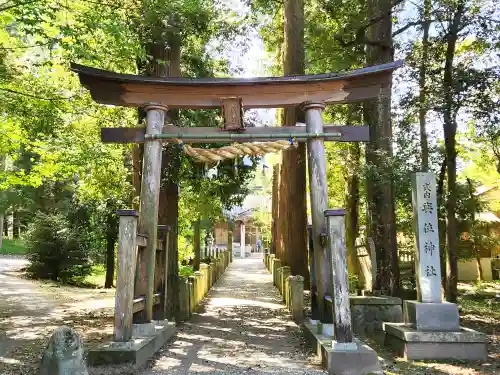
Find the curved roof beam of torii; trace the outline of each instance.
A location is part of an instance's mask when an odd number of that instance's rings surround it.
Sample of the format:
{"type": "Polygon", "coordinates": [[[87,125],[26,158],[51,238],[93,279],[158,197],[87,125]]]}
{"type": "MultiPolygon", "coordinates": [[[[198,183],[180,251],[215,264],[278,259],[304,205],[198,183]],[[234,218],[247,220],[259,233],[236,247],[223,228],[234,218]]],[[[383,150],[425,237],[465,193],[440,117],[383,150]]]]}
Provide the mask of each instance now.
{"type": "Polygon", "coordinates": [[[114,105],[140,107],[153,103],[165,105],[170,108],[185,108],[200,109],[221,108],[221,98],[234,97],[241,98],[243,108],[290,107],[309,101],[317,101],[329,104],[354,102],[374,98],[379,95],[380,88],[391,83],[393,71],[403,65],[400,61],[344,72],[297,76],[252,78],[160,78],[116,73],[75,64],[71,64],[71,69],[78,74],[82,84],[90,90],[93,99],[98,103],[114,105]]]}

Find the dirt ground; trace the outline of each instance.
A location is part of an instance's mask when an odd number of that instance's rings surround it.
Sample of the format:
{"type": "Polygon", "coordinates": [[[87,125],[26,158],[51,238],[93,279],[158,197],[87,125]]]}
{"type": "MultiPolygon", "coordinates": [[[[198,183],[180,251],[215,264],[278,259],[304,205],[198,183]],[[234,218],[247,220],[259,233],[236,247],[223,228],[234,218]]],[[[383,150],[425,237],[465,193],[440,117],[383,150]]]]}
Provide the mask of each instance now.
{"type": "MultiPolygon", "coordinates": [[[[110,339],[113,325],[112,315],[114,302],[114,290],[90,289],[63,286],[53,283],[27,280],[19,270],[24,264],[22,258],[1,256],[0,261],[0,375],[31,375],[36,374],[43,350],[50,335],[57,326],[66,325],[75,328],[82,336],[87,349],[100,342],[110,339]]],[[[489,359],[483,363],[466,362],[406,361],[400,358],[396,358],[381,345],[382,340],[379,336],[369,342],[383,359],[384,371],[387,375],[401,374],[410,375],[487,375],[500,373],[500,303],[487,303],[495,294],[500,292],[500,284],[489,283],[478,288],[469,284],[460,284],[462,294],[460,300],[461,324],[488,334],[489,340],[489,359]]],[[[167,348],[163,350],[152,362],[148,374],[161,373],[161,359],[173,355],[167,353],[167,348]]],[[[104,372],[91,370],[92,374],[136,374],[138,372],[115,369],[104,372]]],[[[190,330],[189,324],[181,330],[177,340],[186,341],[186,336],[190,330]]]]}
{"type": "Polygon", "coordinates": [[[67,325],[74,328],[82,335],[87,347],[110,337],[113,325],[112,315],[114,303],[114,290],[90,289],[62,286],[55,283],[27,280],[19,270],[25,263],[22,257],[2,256],[0,260],[0,375],[31,375],[36,374],[42,353],[53,330],[61,325],[67,325]]]}

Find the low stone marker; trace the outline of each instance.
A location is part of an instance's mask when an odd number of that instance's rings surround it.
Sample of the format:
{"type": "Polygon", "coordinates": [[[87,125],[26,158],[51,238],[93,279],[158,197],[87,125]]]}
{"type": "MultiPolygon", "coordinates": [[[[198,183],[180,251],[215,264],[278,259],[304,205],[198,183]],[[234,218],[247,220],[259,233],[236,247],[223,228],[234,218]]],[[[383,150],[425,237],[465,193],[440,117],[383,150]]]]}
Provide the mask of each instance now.
{"type": "Polygon", "coordinates": [[[277,287],[277,279],[278,269],[281,268],[281,260],[279,259],[273,258],[272,263],[272,273],[273,285],[277,287]]]}
{"type": "Polygon", "coordinates": [[[195,280],[195,292],[194,290],[195,296],[195,300],[194,311],[198,307],[200,303],[203,298],[202,291],[203,279],[203,275],[201,271],[196,271],[194,272],[195,280]]]}
{"type": "Polygon", "coordinates": [[[283,301],[287,302],[286,301],[286,296],[288,293],[287,282],[286,284],[287,279],[291,274],[291,270],[289,266],[284,266],[283,268],[282,266],[281,277],[281,291],[283,299],[283,301]]]}
{"type": "Polygon", "coordinates": [[[40,367],[40,375],[88,375],[87,367],[84,358],[84,350],[80,336],[72,329],[66,326],[63,326],[56,329],[51,337],[47,346],[44,351],[40,367]]]}
{"type": "Polygon", "coordinates": [[[278,290],[279,290],[280,294],[284,293],[283,292],[281,287],[282,283],[282,267],[281,267],[277,269],[276,276],[275,285],[278,290]]]}
{"type": "Polygon", "coordinates": [[[187,277],[183,276],[178,276],[179,288],[179,317],[181,321],[187,320],[189,317],[189,286],[187,277]]]}
{"type": "Polygon", "coordinates": [[[288,280],[290,291],[290,310],[292,315],[292,319],[297,323],[301,323],[303,321],[304,313],[303,301],[304,283],[304,278],[298,274],[297,276],[289,276],[288,280]]]}
{"type": "Polygon", "coordinates": [[[196,276],[192,275],[188,277],[188,285],[189,301],[188,306],[189,310],[188,311],[188,316],[191,317],[195,310],[197,305],[196,297],[195,293],[196,285],[196,276]]]}

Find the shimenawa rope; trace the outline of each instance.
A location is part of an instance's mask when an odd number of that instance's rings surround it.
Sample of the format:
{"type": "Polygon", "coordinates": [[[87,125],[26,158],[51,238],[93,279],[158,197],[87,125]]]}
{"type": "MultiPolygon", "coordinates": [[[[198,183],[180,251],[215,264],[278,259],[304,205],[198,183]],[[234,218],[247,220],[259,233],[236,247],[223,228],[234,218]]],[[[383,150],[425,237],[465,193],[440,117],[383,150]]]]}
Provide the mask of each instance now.
{"type": "Polygon", "coordinates": [[[269,153],[273,153],[285,150],[291,147],[297,147],[298,143],[293,139],[288,140],[281,140],[273,142],[236,143],[229,146],[225,146],[220,148],[212,148],[208,149],[202,148],[195,148],[182,142],[182,140],[177,140],[177,142],[183,149],[185,153],[200,162],[207,163],[219,161],[227,159],[235,159],[235,158],[247,155],[256,156],[261,156],[269,153]]]}

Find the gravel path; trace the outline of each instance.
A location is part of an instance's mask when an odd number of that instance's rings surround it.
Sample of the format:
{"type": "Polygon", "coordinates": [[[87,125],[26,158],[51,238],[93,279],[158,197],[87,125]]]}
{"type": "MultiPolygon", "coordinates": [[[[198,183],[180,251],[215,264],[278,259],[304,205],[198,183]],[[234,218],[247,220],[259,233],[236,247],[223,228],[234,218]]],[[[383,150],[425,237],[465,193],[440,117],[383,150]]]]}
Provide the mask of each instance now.
{"type": "Polygon", "coordinates": [[[148,370],[144,371],[141,375],[180,374],[197,374],[203,372],[214,374],[326,374],[316,362],[316,357],[310,352],[298,327],[292,320],[287,310],[282,303],[278,291],[273,287],[271,277],[265,269],[260,253],[246,259],[235,259],[218,282],[214,286],[198,311],[189,322],[179,327],[173,341],[162,349],[151,363],[148,370]]]}

